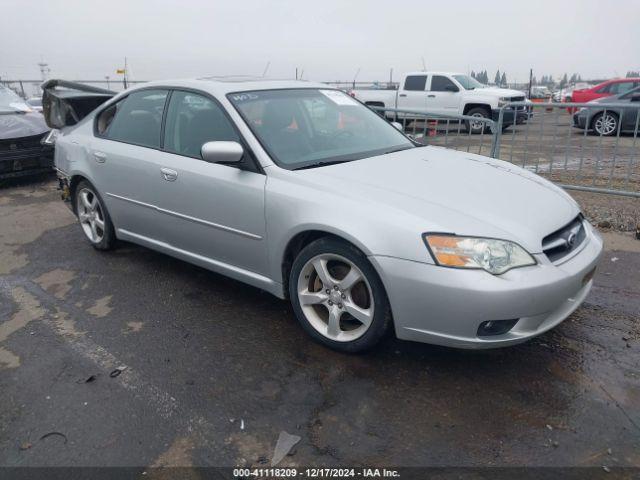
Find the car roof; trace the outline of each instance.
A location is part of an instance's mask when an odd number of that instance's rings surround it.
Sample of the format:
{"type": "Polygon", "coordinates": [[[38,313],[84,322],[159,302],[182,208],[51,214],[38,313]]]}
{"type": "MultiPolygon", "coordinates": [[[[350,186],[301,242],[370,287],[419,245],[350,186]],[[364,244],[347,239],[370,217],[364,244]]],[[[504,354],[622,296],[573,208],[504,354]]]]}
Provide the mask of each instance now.
{"type": "Polygon", "coordinates": [[[452,72],[430,71],[415,71],[413,72],[408,72],[404,75],[406,76],[415,75],[446,75],[450,76],[457,75],[465,75],[465,74],[458,72],[452,72]]]}
{"type": "MultiPolygon", "coordinates": [[[[296,80],[282,80],[266,79],[258,77],[201,77],[203,78],[187,79],[161,80],[148,82],[136,86],[135,89],[155,87],[174,88],[187,88],[205,91],[216,96],[223,96],[229,93],[263,90],[288,89],[313,88],[314,89],[334,89],[334,87],[321,83],[296,80]]],[[[129,91],[134,90],[132,87],[129,91]]]]}

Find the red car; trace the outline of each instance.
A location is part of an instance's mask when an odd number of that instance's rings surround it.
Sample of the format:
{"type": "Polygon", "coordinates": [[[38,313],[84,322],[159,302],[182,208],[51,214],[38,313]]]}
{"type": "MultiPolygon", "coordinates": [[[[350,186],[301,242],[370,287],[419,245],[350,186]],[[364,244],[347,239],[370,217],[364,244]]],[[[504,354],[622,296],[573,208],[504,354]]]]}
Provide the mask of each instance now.
{"type": "Polygon", "coordinates": [[[575,90],[573,91],[571,101],[578,103],[584,103],[603,97],[620,94],[624,93],[636,87],[640,86],[640,78],[622,78],[606,81],[588,89],[575,90]]]}

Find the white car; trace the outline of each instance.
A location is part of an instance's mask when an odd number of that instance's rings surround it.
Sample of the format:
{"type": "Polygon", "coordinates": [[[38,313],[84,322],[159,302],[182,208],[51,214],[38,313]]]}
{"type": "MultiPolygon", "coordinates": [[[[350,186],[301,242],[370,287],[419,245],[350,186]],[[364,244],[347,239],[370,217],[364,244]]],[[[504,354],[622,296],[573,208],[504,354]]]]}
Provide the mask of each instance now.
{"type": "MultiPolygon", "coordinates": [[[[445,116],[457,116],[462,115],[497,120],[501,108],[512,102],[525,102],[524,92],[496,87],[487,87],[466,74],[442,72],[412,72],[404,75],[398,90],[385,90],[357,89],[351,90],[350,94],[368,106],[400,110],[392,116],[399,121],[416,118],[412,112],[420,112],[445,116]]],[[[528,118],[526,106],[522,105],[515,108],[507,108],[503,114],[503,125],[508,126],[514,123],[514,115],[516,115],[516,122],[520,123],[528,118]]],[[[481,133],[486,127],[482,122],[467,121],[466,124],[471,133],[481,133]]]]}

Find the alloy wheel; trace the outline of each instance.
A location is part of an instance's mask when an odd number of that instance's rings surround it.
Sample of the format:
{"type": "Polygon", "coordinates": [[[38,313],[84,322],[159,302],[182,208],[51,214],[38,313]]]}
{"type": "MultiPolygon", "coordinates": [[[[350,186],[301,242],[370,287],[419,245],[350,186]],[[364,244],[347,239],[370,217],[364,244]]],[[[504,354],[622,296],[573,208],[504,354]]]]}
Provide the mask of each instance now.
{"type": "Polygon", "coordinates": [[[300,307],[311,326],[323,336],[334,341],[345,342],[353,341],[366,333],[374,319],[374,301],[371,286],[362,271],[350,260],[335,254],[321,254],[310,259],[303,267],[298,278],[297,291],[300,307]]]}
{"type": "Polygon", "coordinates": [[[105,231],[105,219],[102,207],[96,194],[91,190],[87,188],[82,188],[77,195],[77,213],[80,224],[85,234],[90,241],[95,244],[100,243],[104,237],[105,231]]]}
{"type": "Polygon", "coordinates": [[[611,114],[607,113],[599,116],[596,120],[594,124],[594,128],[597,134],[606,136],[611,135],[617,130],[617,121],[616,117],[611,114]]]}

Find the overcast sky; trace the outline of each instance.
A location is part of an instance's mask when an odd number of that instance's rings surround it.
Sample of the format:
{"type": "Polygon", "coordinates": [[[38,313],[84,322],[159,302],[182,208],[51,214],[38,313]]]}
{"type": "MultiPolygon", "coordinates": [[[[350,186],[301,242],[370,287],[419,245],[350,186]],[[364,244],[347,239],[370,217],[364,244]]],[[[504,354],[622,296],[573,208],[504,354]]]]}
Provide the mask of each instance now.
{"type": "Polygon", "coordinates": [[[48,62],[52,77],[72,79],[117,78],[116,72],[127,55],[133,79],[144,79],[237,74],[260,75],[269,61],[269,77],[292,78],[298,66],[307,80],[352,80],[360,68],[358,80],[387,80],[392,67],[396,76],[406,70],[422,70],[423,57],[427,69],[468,72],[487,69],[492,80],[496,70],[506,71],[509,82],[527,80],[530,66],[539,79],[544,74],[580,73],[583,78],[624,76],[628,70],[640,70],[640,0],[508,0],[437,0],[369,0],[174,0],[0,0],[0,75],[4,78],[39,78],[38,61],[48,62]]]}

